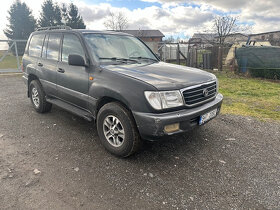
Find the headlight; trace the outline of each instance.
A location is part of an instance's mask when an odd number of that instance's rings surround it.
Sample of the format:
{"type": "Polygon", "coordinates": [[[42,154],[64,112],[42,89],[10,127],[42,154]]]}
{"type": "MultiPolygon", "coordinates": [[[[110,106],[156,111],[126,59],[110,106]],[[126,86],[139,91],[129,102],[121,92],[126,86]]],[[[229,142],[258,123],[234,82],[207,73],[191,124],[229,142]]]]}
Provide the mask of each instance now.
{"type": "Polygon", "coordinates": [[[175,107],[182,106],[183,104],[183,100],[180,91],[162,91],[158,92],[150,91],[145,91],[145,96],[147,100],[154,109],[158,110],[175,107]]]}

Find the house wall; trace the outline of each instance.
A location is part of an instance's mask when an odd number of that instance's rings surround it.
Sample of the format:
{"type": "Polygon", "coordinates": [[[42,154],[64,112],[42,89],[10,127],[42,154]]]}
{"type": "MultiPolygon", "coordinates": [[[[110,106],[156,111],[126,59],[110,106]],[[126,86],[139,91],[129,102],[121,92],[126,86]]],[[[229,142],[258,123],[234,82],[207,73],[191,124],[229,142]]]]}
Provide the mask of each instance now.
{"type": "Polygon", "coordinates": [[[145,42],[161,42],[162,40],[162,38],[160,37],[138,37],[145,42]]]}
{"type": "Polygon", "coordinates": [[[269,41],[272,45],[276,46],[280,46],[280,32],[271,32],[267,33],[259,34],[251,35],[251,39],[256,40],[269,41]]]}
{"type": "Polygon", "coordinates": [[[138,37],[144,42],[145,42],[146,45],[150,47],[149,48],[155,53],[158,53],[158,48],[159,44],[162,40],[162,38],[160,37],[138,37]]]}
{"type": "Polygon", "coordinates": [[[225,42],[228,43],[232,44],[235,43],[246,41],[248,40],[248,37],[241,34],[237,34],[235,35],[234,35],[226,37],[225,42]]]}

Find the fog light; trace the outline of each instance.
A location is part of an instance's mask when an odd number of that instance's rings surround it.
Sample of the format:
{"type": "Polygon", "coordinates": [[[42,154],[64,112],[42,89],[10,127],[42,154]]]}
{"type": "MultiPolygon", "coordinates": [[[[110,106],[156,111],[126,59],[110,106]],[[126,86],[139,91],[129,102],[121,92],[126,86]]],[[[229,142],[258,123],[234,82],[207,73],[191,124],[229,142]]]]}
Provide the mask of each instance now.
{"type": "Polygon", "coordinates": [[[175,123],[175,124],[166,125],[164,128],[164,131],[167,133],[175,132],[179,130],[179,123],[175,123]]]}

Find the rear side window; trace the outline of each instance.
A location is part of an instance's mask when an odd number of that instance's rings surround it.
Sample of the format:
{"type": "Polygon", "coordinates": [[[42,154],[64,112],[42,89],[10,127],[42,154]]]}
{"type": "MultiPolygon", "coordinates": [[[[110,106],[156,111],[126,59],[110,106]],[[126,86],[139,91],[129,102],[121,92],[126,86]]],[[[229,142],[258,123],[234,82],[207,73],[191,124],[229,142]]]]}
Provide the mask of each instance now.
{"type": "Polygon", "coordinates": [[[41,52],[45,34],[36,34],[38,35],[33,35],[30,42],[29,49],[29,56],[39,57],[41,56],[41,52]]]}
{"type": "Polygon", "coordinates": [[[70,34],[65,34],[64,36],[62,50],[62,61],[64,62],[68,62],[68,57],[70,54],[74,54],[82,56],[85,60],[85,54],[82,46],[79,39],[76,35],[70,34]]]}
{"type": "Polygon", "coordinates": [[[61,36],[61,34],[50,34],[49,36],[47,48],[47,59],[54,60],[58,60],[59,56],[59,51],[61,36]]]}

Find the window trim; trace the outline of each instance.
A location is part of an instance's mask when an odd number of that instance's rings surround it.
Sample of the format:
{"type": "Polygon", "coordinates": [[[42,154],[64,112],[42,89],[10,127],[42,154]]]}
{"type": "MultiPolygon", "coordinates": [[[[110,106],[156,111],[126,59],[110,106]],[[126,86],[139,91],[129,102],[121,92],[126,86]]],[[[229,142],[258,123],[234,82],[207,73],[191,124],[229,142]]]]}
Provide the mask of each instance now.
{"type": "MultiPolygon", "coordinates": [[[[47,39],[47,43],[46,43],[48,46],[48,42],[49,34],[46,33],[44,37],[44,39],[41,51],[40,58],[41,58],[46,58],[46,54],[45,57],[43,57],[43,51],[45,44],[46,39],[47,39]]],[[[47,45],[46,48],[47,50],[47,45]]]]}

